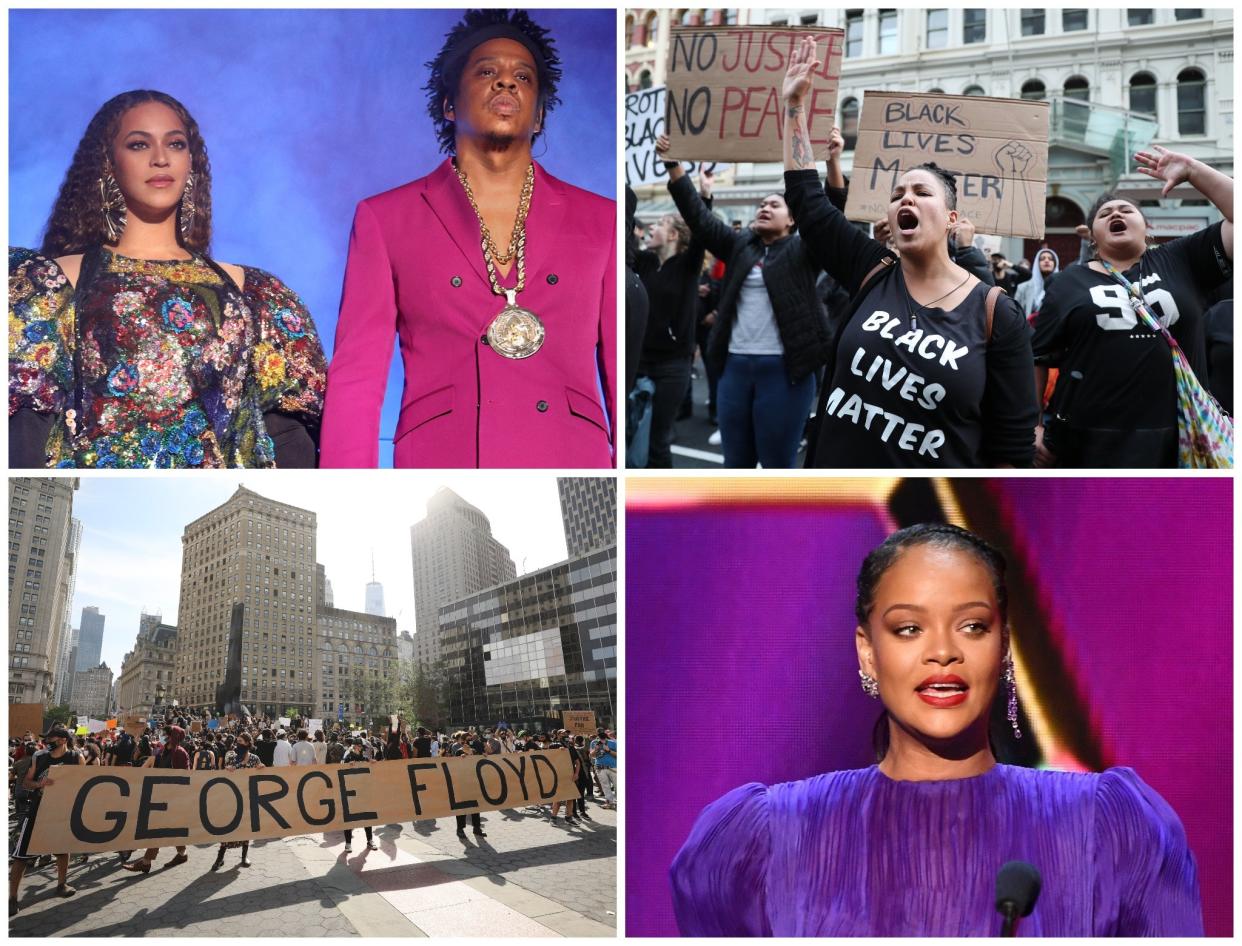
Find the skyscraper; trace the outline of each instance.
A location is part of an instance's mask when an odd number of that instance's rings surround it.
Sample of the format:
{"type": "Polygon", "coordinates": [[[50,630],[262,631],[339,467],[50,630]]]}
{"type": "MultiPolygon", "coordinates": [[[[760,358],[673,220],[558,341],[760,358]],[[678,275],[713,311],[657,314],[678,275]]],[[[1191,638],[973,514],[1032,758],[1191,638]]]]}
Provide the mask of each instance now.
{"type": "Polygon", "coordinates": [[[45,478],[17,477],[9,479],[9,628],[10,644],[8,700],[12,703],[39,703],[49,705],[56,692],[55,672],[63,651],[77,557],[72,526],[73,493],[80,483],[77,478],[45,478]]]}
{"type": "Polygon", "coordinates": [[[568,554],[570,558],[581,556],[595,549],[616,545],[616,522],[617,518],[616,481],[610,477],[584,477],[558,477],[557,483],[568,554]]]}
{"type": "Polygon", "coordinates": [[[434,662],[440,657],[438,608],[481,590],[516,577],[516,569],[508,550],[492,536],[490,522],[484,513],[447,488],[442,488],[428,501],[426,517],[411,527],[416,622],[415,635],[415,658],[419,663],[434,662]]]}
{"type": "Polygon", "coordinates": [[[239,487],[228,501],[188,525],[184,530],[176,672],[166,697],[191,707],[215,707],[216,689],[225,679],[230,621],[234,603],[245,604],[242,649],[242,702],[253,712],[279,716],[291,707],[314,716],[314,658],[316,591],[316,514],[239,487]]]}
{"type": "Polygon", "coordinates": [[[76,671],[80,672],[97,668],[101,662],[102,644],[106,616],[100,613],[98,607],[90,606],[82,608],[79,629],[76,671]]]}
{"type": "Polygon", "coordinates": [[[365,600],[365,613],[374,616],[385,616],[383,586],[375,579],[374,564],[374,552],[372,552],[372,580],[366,585],[365,600]]]}

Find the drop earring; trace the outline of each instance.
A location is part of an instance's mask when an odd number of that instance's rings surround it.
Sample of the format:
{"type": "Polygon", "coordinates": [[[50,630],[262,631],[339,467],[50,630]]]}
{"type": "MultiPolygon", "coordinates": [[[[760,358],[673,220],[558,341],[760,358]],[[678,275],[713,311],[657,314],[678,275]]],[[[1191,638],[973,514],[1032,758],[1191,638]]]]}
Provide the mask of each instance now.
{"type": "Polygon", "coordinates": [[[1011,651],[1007,650],[1003,662],[1003,671],[1002,678],[1006,686],[1007,700],[1007,717],[1011,726],[1015,739],[1021,739],[1022,735],[1018,722],[1018,706],[1014,665],[1011,651]]]}
{"type": "Polygon", "coordinates": [[[188,239],[192,229],[197,209],[193,199],[193,192],[195,180],[192,170],[188,175],[185,187],[181,198],[179,212],[179,230],[183,242],[188,239]]]}
{"type": "Polygon", "coordinates": [[[106,169],[99,181],[101,208],[104,224],[110,243],[116,243],[124,229],[127,221],[127,210],[122,193],[110,169],[106,169]]]}
{"type": "Polygon", "coordinates": [[[860,668],[858,672],[860,680],[861,687],[864,693],[870,697],[875,699],[879,699],[879,692],[878,681],[860,668]]]}

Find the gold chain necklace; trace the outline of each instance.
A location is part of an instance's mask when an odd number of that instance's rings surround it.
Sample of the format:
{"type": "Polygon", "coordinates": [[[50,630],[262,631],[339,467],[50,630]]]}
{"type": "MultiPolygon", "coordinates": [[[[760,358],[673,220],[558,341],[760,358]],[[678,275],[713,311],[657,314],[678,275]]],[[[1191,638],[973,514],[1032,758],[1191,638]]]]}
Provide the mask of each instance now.
{"type": "Polygon", "coordinates": [[[520,359],[534,354],[542,346],[546,333],[543,324],[532,311],[516,304],[516,294],[525,289],[525,267],[526,221],[533,193],[534,179],[533,162],[528,166],[519,199],[517,212],[507,254],[502,255],[497,252],[492,236],[482,217],[466,175],[454,158],[453,167],[480,227],[481,246],[492,291],[506,298],[506,305],[493,319],[487,330],[488,345],[496,352],[507,358],[520,359]],[[516,257],[517,281],[513,290],[500,287],[495,264],[505,264],[516,257]]]}

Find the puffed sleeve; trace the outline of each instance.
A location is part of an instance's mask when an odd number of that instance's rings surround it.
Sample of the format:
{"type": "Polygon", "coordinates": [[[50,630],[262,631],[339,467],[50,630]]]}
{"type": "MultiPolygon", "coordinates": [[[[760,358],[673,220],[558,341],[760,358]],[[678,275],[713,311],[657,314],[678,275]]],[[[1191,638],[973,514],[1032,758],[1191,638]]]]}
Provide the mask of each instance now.
{"type": "Polygon", "coordinates": [[[41,413],[62,414],[69,407],[72,394],[74,329],[73,288],[59,266],[52,260],[32,250],[10,247],[9,330],[10,416],[22,409],[32,409],[41,413]]]}
{"type": "Polygon", "coordinates": [[[1204,936],[1197,870],[1182,824],[1170,806],[1129,768],[1114,768],[1101,775],[1096,793],[1096,879],[1094,936],[1204,936]]]}
{"type": "Polygon", "coordinates": [[[767,790],[762,784],[752,783],[735,789],[705,808],[698,818],[686,842],[676,856],[670,870],[675,914],[682,936],[772,936],[766,909],[766,872],[770,845],[767,790]]]}
{"type": "Polygon", "coordinates": [[[245,271],[244,293],[246,302],[258,324],[258,341],[253,352],[253,367],[259,386],[260,407],[264,413],[277,412],[295,418],[308,427],[317,427],[322,416],[326,377],[326,363],[319,337],[310,314],[298,295],[270,273],[247,267],[245,271]]]}

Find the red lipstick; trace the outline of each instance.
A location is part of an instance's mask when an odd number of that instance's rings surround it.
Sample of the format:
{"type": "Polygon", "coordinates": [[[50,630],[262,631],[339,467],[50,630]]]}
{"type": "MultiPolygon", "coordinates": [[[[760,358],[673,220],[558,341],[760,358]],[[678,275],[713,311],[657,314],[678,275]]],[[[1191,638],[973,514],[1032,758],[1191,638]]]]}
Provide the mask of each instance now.
{"type": "Polygon", "coordinates": [[[967,700],[969,685],[961,678],[952,674],[937,674],[928,677],[915,688],[919,698],[929,705],[939,708],[949,708],[959,706],[967,700]]]}

